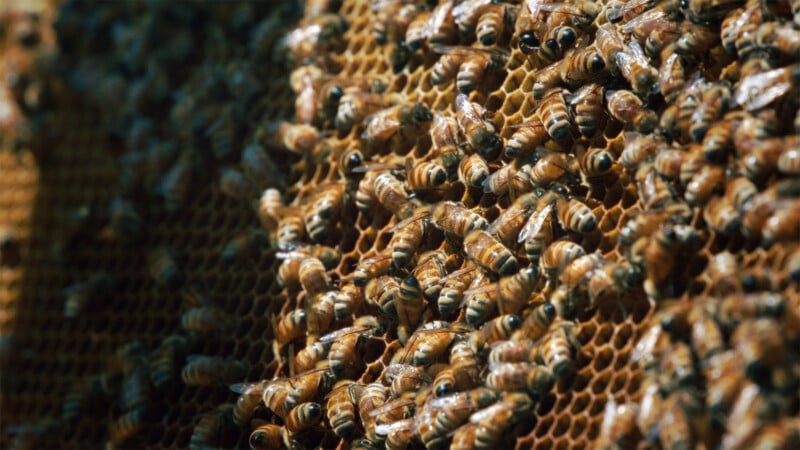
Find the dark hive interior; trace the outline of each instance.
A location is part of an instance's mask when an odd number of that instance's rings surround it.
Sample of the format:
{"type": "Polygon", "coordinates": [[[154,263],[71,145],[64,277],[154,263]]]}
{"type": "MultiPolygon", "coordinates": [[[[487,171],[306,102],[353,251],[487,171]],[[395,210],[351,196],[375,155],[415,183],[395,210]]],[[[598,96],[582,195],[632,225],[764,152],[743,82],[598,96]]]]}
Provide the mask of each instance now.
{"type": "Polygon", "coordinates": [[[796,448],[800,446],[800,95],[800,5],[797,1],[669,0],[548,3],[543,1],[314,0],[295,2],[113,2],[15,3],[0,12],[0,146],[0,448],[318,448],[635,448],[796,448]]]}

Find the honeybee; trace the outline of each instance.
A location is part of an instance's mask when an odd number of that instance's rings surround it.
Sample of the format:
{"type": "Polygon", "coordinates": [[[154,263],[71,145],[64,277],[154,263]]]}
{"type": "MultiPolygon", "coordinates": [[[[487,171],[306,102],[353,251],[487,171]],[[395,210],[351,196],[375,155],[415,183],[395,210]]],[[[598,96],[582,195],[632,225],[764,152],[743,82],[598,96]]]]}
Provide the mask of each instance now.
{"type": "Polygon", "coordinates": [[[281,426],[275,424],[267,423],[255,428],[250,435],[248,441],[251,448],[257,450],[264,450],[279,449],[283,447],[282,434],[282,430],[281,426]]]}
{"type": "Polygon", "coordinates": [[[302,373],[316,368],[318,363],[326,359],[331,346],[331,342],[322,342],[318,341],[311,344],[307,345],[296,354],[295,359],[295,368],[298,373],[302,373]]]}
{"type": "Polygon", "coordinates": [[[688,224],[693,216],[692,210],[684,203],[680,202],[666,205],[663,209],[643,211],[625,223],[620,231],[619,242],[625,246],[629,246],[641,238],[649,236],[656,232],[661,225],[666,221],[677,224],[688,224]]]}
{"type": "Polygon", "coordinates": [[[277,173],[277,167],[264,148],[264,147],[257,143],[251,143],[242,150],[241,165],[245,175],[254,185],[261,187],[268,185],[274,180],[277,173]]]}
{"type": "Polygon", "coordinates": [[[183,279],[182,275],[176,263],[171,249],[164,247],[158,247],[148,253],[147,261],[148,271],[150,275],[158,285],[175,288],[181,284],[183,279]]]}
{"type": "Polygon", "coordinates": [[[95,275],[85,281],[71,284],[63,290],[65,296],[64,307],[64,317],[71,319],[75,319],[93,302],[97,299],[106,294],[113,288],[115,282],[113,277],[107,273],[103,272],[95,275]]]}
{"type": "Polygon", "coordinates": [[[304,309],[294,309],[280,318],[275,325],[274,328],[275,339],[278,344],[282,345],[300,337],[305,335],[307,327],[307,317],[304,309]]]}
{"type": "Polygon", "coordinates": [[[355,430],[356,425],[355,421],[356,417],[356,400],[353,395],[351,387],[356,384],[350,380],[340,380],[334,385],[332,391],[327,395],[326,415],[335,435],[342,438],[350,438],[355,430]]]}
{"type": "Polygon", "coordinates": [[[627,47],[627,51],[623,50],[618,52],[614,60],[624,78],[629,81],[634,92],[642,96],[646,96],[658,89],[658,72],[654,67],[650,65],[644,52],[638,42],[632,40],[627,47]]]}
{"type": "Polygon", "coordinates": [[[510,126],[511,128],[516,129],[506,144],[505,151],[507,157],[512,158],[524,157],[533,153],[535,149],[543,143],[547,139],[549,135],[538,113],[532,117],[530,121],[510,126]]]}
{"type": "Polygon", "coordinates": [[[674,225],[657,231],[649,240],[646,247],[644,264],[647,277],[644,289],[649,290],[648,294],[658,297],[651,293],[667,282],[676,258],[680,250],[696,246],[700,239],[696,229],[688,225],[674,225]]]}
{"type": "Polygon", "coordinates": [[[452,13],[455,23],[461,35],[465,36],[471,32],[475,27],[481,16],[491,8],[491,0],[467,0],[458,4],[453,8],[452,13]]]}
{"type": "Polygon", "coordinates": [[[784,359],[785,340],[777,321],[773,318],[758,318],[741,322],[731,337],[731,343],[738,351],[745,367],[745,372],[748,377],[756,381],[763,380],[769,373],[770,369],[782,363],[784,359]]]}
{"type": "Polygon", "coordinates": [[[489,225],[486,231],[505,245],[512,247],[516,244],[517,238],[522,228],[527,221],[529,216],[536,208],[539,198],[536,192],[530,192],[519,197],[489,225]]]}
{"type": "Polygon", "coordinates": [[[723,167],[715,165],[707,165],[703,167],[694,175],[686,186],[684,197],[690,205],[704,205],[713,194],[721,192],[724,186],[726,175],[723,167]]]}
{"type": "Polygon", "coordinates": [[[637,428],[637,418],[640,412],[639,406],[634,403],[629,403],[618,405],[615,401],[611,400],[606,405],[597,442],[598,448],[603,449],[607,449],[630,448],[640,437],[640,432],[637,428]]]}
{"type": "Polygon", "coordinates": [[[336,183],[328,185],[323,185],[319,187],[317,192],[304,200],[304,210],[303,219],[308,236],[313,240],[317,242],[324,241],[329,235],[329,223],[333,222],[339,217],[346,199],[345,185],[341,183],[336,183]]]}
{"type": "Polygon", "coordinates": [[[289,32],[279,43],[280,47],[288,50],[295,61],[300,61],[320,55],[330,50],[338,48],[341,43],[341,37],[346,30],[348,25],[344,18],[336,14],[325,13],[308,19],[300,26],[289,32]]]}
{"type": "Polygon", "coordinates": [[[577,40],[578,35],[576,31],[573,27],[566,25],[559,25],[548,30],[539,48],[538,57],[546,64],[550,64],[562,57],[565,51],[574,45],[577,40]]]}
{"type": "Polygon", "coordinates": [[[509,183],[512,176],[516,171],[515,170],[514,164],[507,164],[490,174],[483,184],[483,191],[486,193],[491,193],[499,197],[505,195],[509,189],[509,183]]]}
{"type": "Polygon", "coordinates": [[[431,18],[431,13],[428,11],[420,11],[411,21],[406,29],[405,40],[406,47],[413,52],[421,48],[428,37],[428,25],[431,18]]]}
{"type": "Polygon", "coordinates": [[[733,97],[737,104],[742,105],[747,111],[754,111],[762,108],[779,99],[795,88],[795,82],[800,76],[800,64],[791,65],[761,73],[752,74],[742,78],[736,85],[733,97]],[[764,88],[769,85],[769,89],[764,88]]]}
{"type": "Polygon", "coordinates": [[[318,104],[317,99],[319,95],[319,89],[326,80],[326,75],[320,68],[315,65],[304,65],[292,71],[289,78],[292,89],[297,95],[295,102],[295,116],[298,123],[311,124],[317,119],[318,109],[318,104]]]}
{"type": "MultiPolygon", "coordinates": [[[[488,360],[490,370],[500,365],[508,363],[525,363],[529,362],[531,352],[536,344],[533,340],[524,338],[516,339],[512,338],[512,340],[495,342],[492,347],[489,353],[488,360]]],[[[519,386],[524,389],[525,384],[523,380],[519,386]]],[[[509,372],[513,372],[509,366],[509,372]]]]}
{"type": "Polygon", "coordinates": [[[480,380],[479,373],[479,361],[475,353],[467,342],[461,341],[456,341],[452,346],[449,358],[449,366],[438,373],[435,378],[433,384],[433,391],[437,397],[442,397],[451,393],[463,391],[474,388],[478,385],[480,380]]]}
{"type": "Polygon", "coordinates": [[[488,166],[485,160],[478,154],[473,154],[465,157],[461,160],[459,167],[459,177],[466,186],[473,187],[482,187],[490,175],[488,166]]]}
{"type": "Polygon", "coordinates": [[[572,120],[571,110],[567,107],[567,100],[568,92],[564,89],[554,89],[546,94],[539,105],[537,112],[541,120],[549,135],[555,140],[563,140],[569,137],[572,120]]]}
{"type": "Polygon", "coordinates": [[[433,161],[427,161],[418,163],[411,167],[407,174],[406,185],[410,191],[422,191],[436,188],[447,182],[447,173],[444,167],[438,163],[433,161]]]}
{"type": "Polygon", "coordinates": [[[285,428],[289,434],[294,434],[316,425],[322,420],[323,412],[321,405],[313,402],[306,402],[297,405],[290,411],[286,418],[285,424],[285,428]]]}
{"type": "Polygon", "coordinates": [[[487,49],[458,46],[435,46],[431,50],[442,55],[432,69],[431,78],[431,83],[435,85],[444,83],[455,75],[457,88],[460,93],[467,94],[476,89],[487,73],[497,71],[503,68],[509,56],[507,52],[498,48],[487,49]]]}
{"type": "Polygon", "coordinates": [[[300,265],[298,273],[299,281],[308,297],[313,297],[318,294],[329,290],[331,285],[331,280],[327,273],[324,264],[318,259],[313,257],[309,257],[304,259],[300,265]]]}
{"type": "Polygon", "coordinates": [[[351,283],[349,283],[342,286],[334,300],[334,318],[338,321],[342,321],[353,315],[360,307],[363,303],[363,290],[351,283]]]}
{"type": "Polygon", "coordinates": [[[353,326],[338,330],[320,338],[321,342],[333,342],[328,357],[330,369],[333,374],[338,377],[342,377],[355,372],[363,363],[359,356],[359,345],[362,339],[369,339],[381,332],[381,327],[378,321],[374,317],[368,316],[362,316],[355,322],[353,326]]]}
{"type": "Polygon", "coordinates": [[[283,207],[282,196],[279,190],[274,188],[269,188],[264,190],[257,203],[257,214],[263,228],[267,230],[274,230],[278,225],[283,207]]]}
{"type": "Polygon", "coordinates": [[[659,149],[660,145],[659,141],[655,139],[652,135],[644,135],[634,132],[627,132],[623,134],[625,144],[625,148],[620,156],[619,161],[627,170],[636,170],[640,163],[654,156],[659,149]]]}
{"type": "Polygon", "coordinates": [[[725,343],[724,338],[719,326],[711,315],[697,307],[697,311],[692,311],[691,316],[692,324],[691,339],[693,349],[701,361],[708,361],[709,358],[725,349],[725,343]]]}
{"type": "Polygon", "coordinates": [[[604,128],[606,120],[606,114],[603,105],[604,88],[597,84],[591,83],[581,87],[569,97],[569,102],[573,109],[574,113],[574,123],[581,135],[587,138],[591,138],[600,130],[604,128]]]}
{"type": "Polygon", "coordinates": [[[658,422],[659,430],[659,440],[663,448],[675,448],[688,447],[690,448],[694,446],[694,436],[692,432],[692,424],[690,420],[697,415],[701,407],[697,398],[687,391],[682,391],[673,393],[664,400],[662,416],[658,422]]]}
{"type": "Polygon", "coordinates": [[[229,329],[232,324],[232,318],[227,315],[222,309],[212,306],[201,306],[187,309],[181,316],[181,325],[183,329],[190,333],[203,334],[214,333],[229,329]]]}
{"type": "Polygon", "coordinates": [[[590,184],[596,182],[612,172],[615,163],[615,159],[611,152],[603,148],[595,147],[586,152],[580,160],[582,171],[586,179],[590,184]]]}
{"type": "MultiPolygon", "coordinates": [[[[764,449],[773,448],[779,448],[787,446],[791,447],[800,444],[800,420],[793,418],[782,418],[775,424],[764,428],[753,443],[754,448],[764,449]]],[[[800,20],[795,12],[795,24],[797,24],[800,20]]]]}
{"type": "Polygon", "coordinates": [[[480,215],[454,202],[448,201],[444,201],[436,204],[431,211],[431,223],[438,228],[442,230],[460,237],[465,236],[474,230],[484,230],[489,226],[488,221],[480,215]]]}
{"type": "Polygon", "coordinates": [[[247,369],[247,365],[237,360],[200,355],[191,355],[187,357],[187,364],[183,369],[181,375],[184,383],[191,386],[205,386],[217,384],[226,386],[231,384],[236,381],[245,377],[247,369]]]}
{"type": "Polygon", "coordinates": [[[517,272],[517,260],[509,250],[501,243],[484,230],[479,229],[475,229],[466,234],[464,238],[463,248],[468,257],[485,270],[492,272],[501,276],[507,276],[517,272]]]}
{"type": "MultiPolygon", "coordinates": [[[[108,428],[109,440],[113,445],[123,443],[137,434],[144,428],[148,414],[147,413],[147,408],[143,407],[139,407],[124,413],[115,419],[110,423],[108,428]]],[[[202,422],[195,427],[190,440],[190,444],[195,441],[195,437],[202,422]]]]}
{"type": "Polygon", "coordinates": [[[396,302],[399,292],[399,283],[391,276],[385,275],[378,278],[370,280],[367,284],[364,290],[364,294],[368,302],[378,307],[383,314],[388,317],[397,317],[397,309],[396,302]]]}
{"type": "Polygon", "coordinates": [[[390,392],[393,398],[399,398],[404,392],[414,392],[424,385],[430,384],[430,378],[419,368],[415,366],[404,364],[393,364],[386,367],[383,372],[382,377],[386,383],[390,384],[390,392]]]}
{"type": "Polygon", "coordinates": [[[463,294],[478,275],[480,271],[473,264],[469,263],[465,268],[457,270],[439,279],[442,287],[437,300],[437,304],[441,317],[447,317],[455,313],[457,309],[462,302],[463,294]]]}
{"type": "Polygon", "coordinates": [[[545,335],[550,328],[551,323],[555,320],[557,311],[554,305],[548,302],[538,306],[527,315],[519,330],[515,331],[514,338],[523,337],[526,339],[535,340],[540,338],[545,335]]]}
{"type": "Polygon", "coordinates": [[[731,234],[739,230],[741,223],[741,218],[735,206],[725,197],[713,197],[706,205],[703,211],[703,216],[709,227],[719,233],[726,234],[731,234]]]}
{"type": "Polygon", "coordinates": [[[500,5],[492,3],[482,15],[477,23],[476,30],[476,35],[478,42],[485,46],[490,46],[494,45],[507,27],[515,23],[517,16],[518,6],[504,4],[500,5]]]}
{"type": "Polygon", "coordinates": [[[485,346],[497,341],[509,339],[513,332],[521,327],[522,321],[518,316],[511,314],[507,314],[496,317],[485,323],[477,330],[470,335],[469,339],[469,343],[474,352],[481,352],[485,346]]]}
{"type": "Polygon", "coordinates": [[[440,279],[445,276],[447,268],[447,255],[442,251],[430,251],[419,256],[416,267],[413,272],[413,274],[419,282],[421,288],[424,296],[428,301],[433,302],[437,300],[441,290],[440,279]]]}
{"type": "Polygon", "coordinates": [[[496,132],[495,126],[490,122],[483,119],[485,113],[485,109],[476,103],[471,102],[465,94],[460,93],[456,96],[455,103],[455,108],[459,127],[466,139],[468,144],[482,156],[488,159],[494,159],[498,154],[502,145],[502,141],[500,137],[496,132]]]}
{"type": "Polygon", "coordinates": [[[523,393],[506,393],[500,401],[471,415],[470,422],[477,425],[474,442],[475,448],[496,448],[501,446],[506,437],[504,431],[530,413],[534,403],[529,396],[523,393]]]}
{"type": "Polygon", "coordinates": [[[266,383],[243,383],[231,385],[230,388],[232,391],[240,394],[236,402],[232,411],[232,416],[235,424],[241,427],[249,424],[255,412],[262,403],[262,396],[266,383]]]}
{"type": "Polygon", "coordinates": [[[586,81],[596,78],[606,67],[606,63],[601,55],[594,46],[590,46],[571,50],[566,54],[559,67],[559,75],[562,81],[569,85],[581,84],[586,81]]]}
{"type": "Polygon", "coordinates": [[[608,262],[600,255],[596,253],[592,253],[577,258],[568,264],[561,273],[558,279],[558,289],[550,299],[562,317],[570,317],[576,312],[577,306],[575,303],[585,294],[586,285],[588,280],[594,272],[608,264],[608,262]]]}
{"type": "Polygon", "coordinates": [[[310,155],[320,139],[319,131],[315,126],[304,124],[294,124],[287,122],[282,122],[276,125],[270,125],[270,129],[275,128],[275,136],[283,147],[292,152],[301,155],[310,155]]]}
{"type": "Polygon", "coordinates": [[[518,242],[523,242],[527,258],[533,263],[537,263],[540,257],[553,238],[554,231],[553,222],[553,218],[557,201],[555,194],[551,191],[546,193],[540,198],[535,211],[533,212],[518,236],[518,242]]]}
{"type": "Polygon", "coordinates": [[[410,50],[415,51],[421,48],[423,41],[427,40],[429,46],[444,45],[453,41],[457,37],[456,33],[457,29],[452,13],[454,6],[452,0],[448,0],[438,4],[426,18],[417,16],[419,22],[416,20],[410,24],[406,34],[406,42],[410,50]]]}
{"type": "Polygon", "coordinates": [[[375,278],[386,274],[390,269],[392,262],[392,256],[390,252],[383,251],[383,252],[371,257],[361,259],[352,276],[353,282],[356,286],[362,287],[366,285],[368,281],[375,278]]]}
{"type": "Polygon", "coordinates": [[[420,283],[414,275],[410,275],[403,280],[400,284],[398,290],[396,307],[398,320],[401,326],[411,328],[417,325],[424,309],[423,292],[420,283]]]}
{"type": "Polygon", "coordinates": [[[583,203],[578,200],[572,198],[570,199],[560,199],[557,203],[557,216],[560,222],[565,229],[578,233],[585,234],[593,232],[597,226],[597,219],[591,209],[583,203]]]}
{"type": "Polygon", "coordinates": [[[466,314],[466,319],[469,324],[475,326],[484,322],[497,310],[501,314],[514,314],[520,311],[526,304],[529,296],[539,281],[539,273],[535,266],[521,270],[512,276],[502,278],[496,283],[480,286],[465,292],[466,314]]]}
{"type": "Polygon", "coordinates": [[[365,127],[361,137],[368,142],[384,142],[388,140],[397,133],[412,127],[419,129],[431,121],[433,117],[429,109],[422,103],[417,102],[415,103],[404,103],[390,107],[369,115],[364,119],[365,127]]]}
{"type": "Polygon", "coordinates": [[[797,281],[800,277],[800,248],[793,250],[786,258],[783,267],[790,279],[797,281]]]}
{"type": "Polygon", "coordinates": [[[388,394],[386,388],[380,383],[372,383],[366,386],[354,385],[356,393],[354,396],[358,399],[358,410],[360,418],[366,437],[373,441],[379,441],[378,437],[375,432],[376,418],[371,413],[385,404],[388,394]]]}
{"type": "Polygon", "coordinates": [[[454,173],[463,157],[463,153],[458,146],[459,142],[458,129],[457,121],[453,117],[447,116],[437,111],[433,112],[433,121],[430,130],[431,141],[433,149],[437,159],[448,174],[454,173]]]}
{"type": "Polygon", "coordinates": [[[555,282],[560,274],[569,263],[578,258],[586,254],[585,250],[578,244],[570,241],[558,241],[548,246],[539,262],[542,273],[546,275],[551,284],[555,282]]]}
{"type": "Polygon", "coordinates": [[[305,226],[301,212],[299,208],[286,208],[283,212],[277,226],[276,234],[277,244],[278,248],[285,249],[292,247],[294,242],[301,242],[305,234],[305,226]]]}
{"type": "Polygon", "coordinates": [[[553,325],[550,332],[546,335],[545,339],[536,349],[535,360],[549,368],[556,377],[561,377],[568,369],[572,362],[574,355],[582,346],[577,337],[577,332],[576,325],[572,322],[563,321],[553,325]]]}
{"type": "Polygon", "coordinates": [[[388,41],[393,42],[398,42],[404,40],[407,28],[418,12],[418,6],[412,3],[407,4],[401,1],[390,1],[377,2],[372,5],[372,9],[376,16],[373,28],[374,35],[377,43],[383,45],[388,41]]]}
{"type": "Polygon", "coordinates": [[[395,178],[391,173],[385,172],[375,177],[374,186],[375,197],[381,205],[393,213],[400,219],[405,219],[413,213],[414,205],[408,198],[408,195],[405,190],[402,183],[395,178]]]}
{"type": "Polygon", "coordinates": [[[730,106],[732,99],[731,87],[727,83],[721,82],[711,83],[703,89],[702,99],[692,115],[692,123],[689,129],[691,138],[696,142],[701,142],[711,124],[715,122],[730,106]]]}
{"type": "Polygon", "coordinates": [[[500,362],[491,367],[490,371],[486,379],[486,387],[500,391],[514,391],[526,389],[532,394],[539,396],[546,394],[552,387],[556,379],[553,374],[550,368],[546,366],[537,365],[526,362],[500,362]]]}
{"type": "Polygon", "coordinates": [[[334,126],[339,130],[347,130],[367,117],[377,112],[385,105],[381,95],[371,92],[366,92],[358,90],[351,90],[344,92],[339,101],[334,120],[334,126]]]}
{"type": "Polygon", "coordinates": [[[566,64],[565,60],[559,60],[537,71],[532,89],[532,95],[535,100],[539,100],[544,97],[545,93],[555,88],[561,84],[562,80],[561,75],[562,71],[562,67],[566,64]]]}
{"type": "Polygon", "coordinates": [[[637,95],[630,91],[624,90],[619,90],[608,93],[606,98],[608,111],[612,117],[630,126],[641,133],[649,133],[654,130],[658,123],[658,116],[653,110],[645,108],[643,102],[637,95]]]}
{"type": "Polygon", "coordinates": [[[375,427],[375,434],[386,439],[385,444],[387,449],[392,450],[401,450],[409,447],[416,437],[416,430],[415,421],[412,417],[387,424],[380,424],[375,427]]]}
{"type": "Polygon", "coordinates": [[[793,176],[800,175],[800,146],[792,148],[788,148],[783,151],[778,158],[776,166],[778,171],[786,175],[793,176]]]}
{"type": "Polygon", "coordinates": [[[416,209],[413,216],[399,222],[389,230],[393,234],[388,246],[391,250],[391,254],[392,262],[397,269],[406,266],[421,243],[425,233],[431,210],[431,206],[424,206],[416,209]]]}
{"type": "Polygon", "coordinates": [[[443,444],[447,435],[468,420],[470,414],[497,401],[498,395],[489,388],[478,388],[470,391],[453,394],[428,400],[423,407],[422,412],[417,414],[418,432],[422,443],[429,448],[443,444]]]}
{"type": "Polygon", "coordinates": [[[229,265],[239,259],[249,256],[258,256],[259,251],[263,249],[269,245],[269,239],[266,233],[260,229],[251,229],[240,234],[224,245],[221,255],[221,260],[229,265]]]}
{"type": "Polygon", "coordinates": [[[432,364],[444,355],[457,334],[462,331],[449,327],[429,329],[417,330],[408,341],[402,361],[415,366],[428,366],[432,364]]]}

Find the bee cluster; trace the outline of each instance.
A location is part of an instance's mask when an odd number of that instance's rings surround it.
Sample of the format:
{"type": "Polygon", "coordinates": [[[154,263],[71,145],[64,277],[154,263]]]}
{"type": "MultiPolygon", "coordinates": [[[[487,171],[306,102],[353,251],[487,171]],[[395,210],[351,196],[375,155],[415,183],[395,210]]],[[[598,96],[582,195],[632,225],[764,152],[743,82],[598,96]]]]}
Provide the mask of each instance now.
{"type": "MultiPolygon", "coordinates": [[[[66,3],[56,24],[67,84],[105,114],[102,125],[119,164],[118,190],[103,211],[79,208],[64,247],[71,250],[97,238],[129,247],[149,234],[145,222],[185,214],[197,190],[212,189],[224,208],[251,208],[245,228],[226,225],[219,261],[225,267],[253,266],[258,278],[256,309],[238,310],[241,298],[217,304],[186,258],[167,241],[147,248],[141,259],[155,286],[179,294],[180,331],[156,343],[149,357],[140,343],[123,346],[115,360],[140,362],[112,365],[116,389],[100,375],[67,396],[60,426],[72,424],[86,403],[104,397],[113,412],[107,440],[125,446],[159,423],[159,401],[177,409],[179,398],[157,396],[181,390],[234,391],[239,397],[210,411],[195,411],[183,443],[195,448],[233,446],[238,436],[255,449],[349,446],[353,448],[494,448],[515,443],[520,447],[792,448],[800,444],[800,182],[800,74],[800,3],[793,1],[643,0],[609,1],[377,0],[307,1],[303,19],[286,29],[301,11],[287,2],[270,15],[252,5],[104,5],[95,22],[79,20],[82,3],[66,3]],[[232,356],[223,343],[231,334],[269,347],[271,355],[232,356]],[[76,59],[86,49],[100,49],[104,58],[76,59]],[[122,12],[142,15],[126,24],[122,12]],[[179,24],[162,32],[167,18],[179,24]],[[200,39],[197,24],[210,26],[200,39]],[[252,324],[269,320],[267,331],[252,324]]],[[[119,282],[120,275],[102,271],[65,289],[64,317],[75,318],[98,305],[119,282]]],[[[45,421],[18,433],[44,434],[56,425],[45,421]]]]}

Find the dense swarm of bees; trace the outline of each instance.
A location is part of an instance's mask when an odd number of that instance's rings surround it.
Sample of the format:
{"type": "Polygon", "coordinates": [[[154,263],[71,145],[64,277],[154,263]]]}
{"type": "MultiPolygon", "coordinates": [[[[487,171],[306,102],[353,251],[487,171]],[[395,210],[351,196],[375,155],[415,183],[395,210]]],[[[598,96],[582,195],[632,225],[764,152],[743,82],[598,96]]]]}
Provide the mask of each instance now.
{"type": "MultiPolygon", "coordinates": [[[[168,243],[146,249],[143,261],[152,283],[181,297],[179,328],[150,347],[136,340],[119,347],[102,372],[85,378],[65,396],[62,416],[6,429],[19,438],[42,442],[74,425],[91,404],[109,404],[108,446],[137,446],[145,432],[174,417],[164,413],[180,406],[172,392],[196,388],[237,393],[214,410],[195,411],[184,444],[197,449],[248,445],[253,448],[494,448],[514,444],[522,448],[794,448],[800,445],[800,215],[800,1],[716,0],[543,1],[440,0],[309,0],[302,11],[287,1],[269,15],[256,4],[112,4],[85,11],[81,2],[65,3],[56,23],[65,83],[105,113],[103,126],[119,164],[118,191],[107,206],[79,208],[63,245],[67,250],[97,237],[130,245],[147,233],[146,216],[184,213],[198,185],[211,185],[232,203],[253,205],[249,227],[227,237],[218,255],[223,265],[254,264],[263,256],[273,263],[257,275],[267,281],[265,307],[272,331],[250,338],[271,344],[271,359],[235,357],[208,344],[240,331],[249,319],[217,304],[168,243]],[[289,74],[269,88],[272,70],[289,74]],[[87,48],[99,51],[98,58],[78,58],[87,48]],[[281,89],[294,92],[292,105],[281,89]]],[[[64,289],[64,319],[76,319],[118,288],[119,275],[105,269],[64,289]]]]}

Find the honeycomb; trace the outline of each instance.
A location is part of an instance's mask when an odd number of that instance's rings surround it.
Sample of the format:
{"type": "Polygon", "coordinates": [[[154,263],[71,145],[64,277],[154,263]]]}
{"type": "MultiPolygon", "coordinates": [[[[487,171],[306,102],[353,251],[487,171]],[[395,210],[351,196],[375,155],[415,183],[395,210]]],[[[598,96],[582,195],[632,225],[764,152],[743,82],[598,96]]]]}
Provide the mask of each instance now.
{"type": "Polygon", "coordinates": [[[0,447],[18,448],[233,448],[412,448],[451,446],[461,448],[794,448],[800,446],[800,230],[797,68],[800,17],[795,2],[543,2],[318,0],[300,3],[131,3],[39,5],[34,14],[9,11],[2,16],[4,103],[0,188],[2,243],[0,283],[0,447]],[[415,228],[424,230],[400,257],[397,236],[415,228]],[[522,232],[545,240],[539,256],[522,232]],[[460,371],[454,387],[442,383],[447,371],[460,371]],[[27,80],[31,95],[19,95],[17,79],[27,80]],[[442,292],[458,289],[449,311],[442,292]],[[329,356],[305,360],[318,347],[329,356]],[[418,49],[409,32],[423,30],[418,49]],[[534,144],[517,144],[527,130],[534,144]],[[339,102],[325,111],[326,94],[339,102]],[[40,38],[28,43],[31,26],[40,38]]]}

